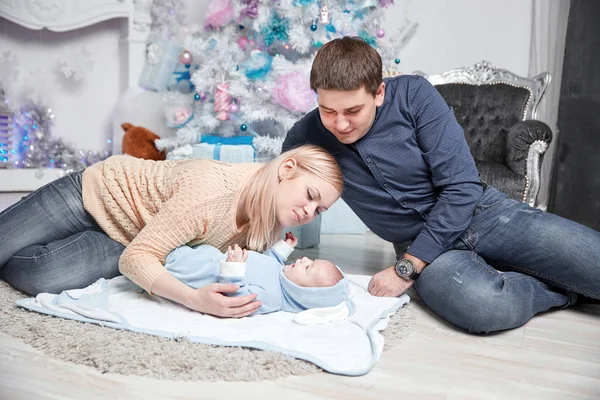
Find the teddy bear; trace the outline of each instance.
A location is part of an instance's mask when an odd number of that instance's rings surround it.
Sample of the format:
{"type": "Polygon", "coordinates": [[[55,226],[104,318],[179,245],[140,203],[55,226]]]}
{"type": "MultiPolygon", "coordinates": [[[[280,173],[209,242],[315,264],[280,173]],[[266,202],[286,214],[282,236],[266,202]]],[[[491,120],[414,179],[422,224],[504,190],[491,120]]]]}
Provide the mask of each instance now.
{"type": "Polygon", "coordinates": [[[123,123],[121,126],[125,132],[122,142],[122,153],[139,158],[151,160],[166,160],[166,155],[165,151],[159,151],[156,147],[154,141],[160,138],[158,135],[146,128],[139,126],[135,126],[130,123],[123,123]]]}

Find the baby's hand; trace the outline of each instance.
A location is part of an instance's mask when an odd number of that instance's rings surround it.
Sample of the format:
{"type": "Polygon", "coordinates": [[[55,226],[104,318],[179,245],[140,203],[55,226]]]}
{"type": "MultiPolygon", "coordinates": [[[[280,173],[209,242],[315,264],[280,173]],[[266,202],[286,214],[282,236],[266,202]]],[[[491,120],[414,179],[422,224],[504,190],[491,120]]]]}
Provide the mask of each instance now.
{"type": "Polygon", "coordinates": [[[236,243],[233,250],[230,245],[228,248],[227,254],[228,254],[226,261],[229,262],[246,262],[248,258],[248,253],[246,249],[241,249],[236,243]]]}
{"type": "Polygon", "coordinates": [[[291,232],[287,232],[285,236],[285,241],[290,247],[295,248],[295,247],[298,243],[298,239],[294,236],[292,232],[290,231],[291,232]]]}

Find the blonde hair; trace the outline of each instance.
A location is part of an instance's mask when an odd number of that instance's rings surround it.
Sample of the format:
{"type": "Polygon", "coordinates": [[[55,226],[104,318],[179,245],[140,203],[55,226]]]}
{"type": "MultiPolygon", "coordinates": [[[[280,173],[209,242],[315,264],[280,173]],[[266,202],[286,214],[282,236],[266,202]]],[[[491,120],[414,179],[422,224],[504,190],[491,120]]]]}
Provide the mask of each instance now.
{"type": "Polygon", "coordinates": [[[246,235],[246,247],[251,250],[262,251],[279,239],[281,232],[277,228],[276,201],[276,192],[279,181],[279,168],[288,159],[292,158],[296,161],[297,171],[310,173],[330,184],[341,193],[343,188],[343,177],[339,166],[334,157],[321,147],[313,145],[302,145],[281,154],[256,172],[248,184],[248,190],[246,199],[245,210],[249,220],[242,229],[242,234],[246,235]]]}

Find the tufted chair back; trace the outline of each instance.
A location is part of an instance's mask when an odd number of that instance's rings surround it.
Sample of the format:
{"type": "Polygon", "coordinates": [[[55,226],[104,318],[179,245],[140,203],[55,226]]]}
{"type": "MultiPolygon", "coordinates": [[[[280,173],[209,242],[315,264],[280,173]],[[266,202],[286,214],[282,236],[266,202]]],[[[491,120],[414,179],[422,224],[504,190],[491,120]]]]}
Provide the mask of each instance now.
{"type": "Polygon", "coordinates": [[[454,112],[458,122],[463,128],[465,136],[482,179],[491,185],[505,192],[510,196],[533,206],[539,191],[541,160],[552,138],[552,131],[545,123],[535,120],[538,105],[550,81],[550,75],[545,73],[530,79],[520,77],[506,70],[499,69],[484,60],[470,67],[457,69],[438,75],[426,75],[420,72],[415,73],[425,76],[436,88],[454,112]]]}

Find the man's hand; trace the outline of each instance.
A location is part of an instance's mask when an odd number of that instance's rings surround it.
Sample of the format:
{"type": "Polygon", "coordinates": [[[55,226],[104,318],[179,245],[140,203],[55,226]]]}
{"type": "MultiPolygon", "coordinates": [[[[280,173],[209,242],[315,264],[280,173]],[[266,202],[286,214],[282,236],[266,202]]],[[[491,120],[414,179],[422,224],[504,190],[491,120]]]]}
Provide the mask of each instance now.
{"type": "Polygon", "coordinates": [[[402,257],[411,261],[415,267],[416,271],[420,274],[424,268],[428,265],[428,263],[408,253],[404,253],[402,257]]]}
{"type": "Polygon", "coordinates": [[[236,243],[233,250],[230,245],[228,247],[227,253],[227,257],[226,261],[229,262],[246,262],[248,258],[248,253],[246,249],[241,249],[236,243]]]}
{"type": "Polygon", "coordinates": [[[295,248],[295,247],[298,243],[298,240],[292,232],[290,231],[291,232],[287,232],[285,236],[285,241],[290,247],[295,248]]]}
{"type": "Polygon", "coordinates": [[[396,297],[401,295],[413,285],[414,281],[401,278],[395,273],[395,266],[392,266],[374,275],[370,281],[368,286],[368,290],[371,295],[382,297],[396,297]]]}

